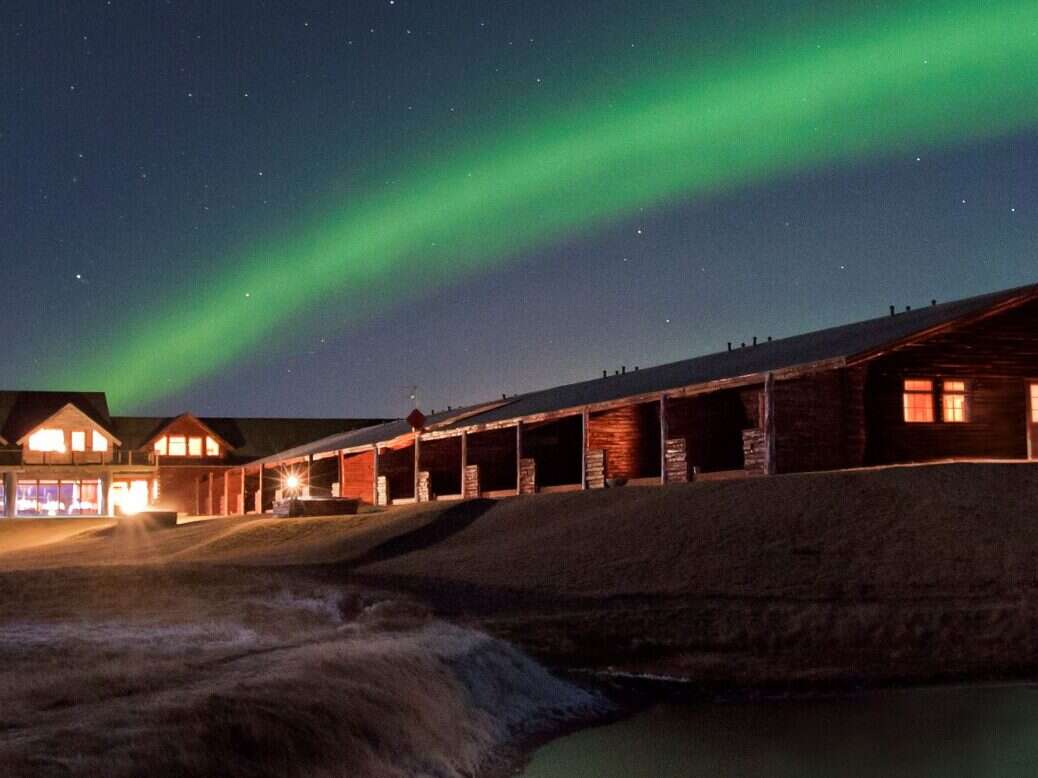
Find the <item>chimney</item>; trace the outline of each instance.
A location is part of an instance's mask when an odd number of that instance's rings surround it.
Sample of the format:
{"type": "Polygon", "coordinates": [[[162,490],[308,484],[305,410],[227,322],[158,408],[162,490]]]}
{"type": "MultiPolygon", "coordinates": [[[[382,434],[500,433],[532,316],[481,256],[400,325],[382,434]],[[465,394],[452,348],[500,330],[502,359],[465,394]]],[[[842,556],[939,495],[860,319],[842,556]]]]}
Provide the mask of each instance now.
{"type": "Polygon", "coordinates": [[[602,378],[606,378],[608,374],[607,370],[603,370],[602,373],[602,378]]]}
{"type": "Polygon", "coordinates": [[[634,370],[636,373],[639,369],[639,366],[634,366],[634,370]]]}
{"type": "Polygon", "coordinates": [[[935,306],[937,305],[937,301],[936,299],[932,299],[931,302],[931,306],[935,306]]]}
{"type": "Polygon", "coordinates": [[[624,364],[621,368],[621,374],[626,374],[626,367],[624,364]]]}
{"type": "Polygon", "coordinates": [[[894,305],[889,305],[890,316],[895,316],[896,314],[894,305]]]}
{"type": "Polygon", "coordinates": [[[911,306],[909,305],[910,306],[906,306],[905,309],[906,312],[910,312],[911,310],[911,306]]]}
{"type": "Polygon", "coordinates": [[[753,336],[752,345],[755,346],[757,345],[757,336],[753,336]]]}
{"type": "Polygon", "coordinates": [[[745,342],[741,342],[740,346],[741,348],[745,348],[746,347],[746,343],[745,342]]]}
{"type": "Polygon", "coordinates": [[[768,335],[770,336],[767,336],[767,341],[770,342],[772,341],[772,336],[768,335]]]}
{"type": "Polygon", "coordinates": [[[727,349],[729,352],[732,351],[732,342],[729,341],[727,344],[727,349]]]}

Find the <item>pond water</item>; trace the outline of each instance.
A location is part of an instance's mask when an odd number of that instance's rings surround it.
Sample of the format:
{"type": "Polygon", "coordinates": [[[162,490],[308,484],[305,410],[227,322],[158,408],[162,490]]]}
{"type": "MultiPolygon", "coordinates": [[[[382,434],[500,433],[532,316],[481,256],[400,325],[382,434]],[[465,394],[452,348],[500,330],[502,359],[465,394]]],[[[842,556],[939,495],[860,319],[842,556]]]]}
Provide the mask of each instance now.
{"type": "Polygon", "coordinates": [[[524,778],[607,778],[637,776],[765,776],[769,778],[833,776],[848,777],[878,776],[1011,777],[1038,775],[1038,688],[1025,686],[932,688],[872,693],[836,699],[825,699],[656,706],[626,720],[565,736],[540,748],[520,776],[524,778]]]}

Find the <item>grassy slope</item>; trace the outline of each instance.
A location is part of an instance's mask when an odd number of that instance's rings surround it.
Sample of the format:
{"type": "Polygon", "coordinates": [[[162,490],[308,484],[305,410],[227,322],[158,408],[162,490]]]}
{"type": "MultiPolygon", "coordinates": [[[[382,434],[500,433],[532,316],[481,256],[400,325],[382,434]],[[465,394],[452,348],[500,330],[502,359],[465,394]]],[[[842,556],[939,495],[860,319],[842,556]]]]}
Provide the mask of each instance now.
{"type": "Polygon", "coordinates": [[[537,496],[503,501],[420,506],[346,519],[226,519],[149,533],[134,533],[81,525],[71,538],[65,522],[53,522],[53,539],[36,530],[35,541],[48,543],[28,548],[19,521],[0,525],[0,583],[18,595],[0,604],[0,621],[29,609],[85,608],[83,579],[127,574],[108,570],[72,570],[83,566],[137,563],[225,578],[214,566],[277,566],[286,574],[409,589],[451,617],[476,623],[560,665],[592,665],[677,674],[705,681],[748,683],[1018,675],[1032,672],[1038,656],[1032,637],[1038,617],[1038,467],[1003,464],[957,464],[537,496]],[[77,586],[61,585],[67,575],[77,586]]]}

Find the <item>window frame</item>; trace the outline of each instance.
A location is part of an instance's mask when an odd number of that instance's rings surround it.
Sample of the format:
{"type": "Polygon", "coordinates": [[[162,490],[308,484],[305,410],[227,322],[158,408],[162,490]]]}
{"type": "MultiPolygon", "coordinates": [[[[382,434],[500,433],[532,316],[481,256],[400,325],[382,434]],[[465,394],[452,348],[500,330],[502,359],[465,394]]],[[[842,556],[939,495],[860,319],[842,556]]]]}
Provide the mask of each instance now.
{"type": "Polygon", "coordinates": [[[970,405],[970,382],[964,379],[941,379],[940,399],[941,423],[952,424],[966,424],[971,420],[970,405]],[[961,408],[962,418],[949,418],[946,398],[953,397],[961,398],[962,402],[961,408]],[[951,391],[947,388],[949,384],[961,385],[962,389],[951,391]]]}
{"type": "Polygon", "coordinates": [[[205,456],[210,457],[221,457],[221,447],[218,441],[210,435],[206,435],[204,441],[205,456]]]}
{"type": "Polygon", "coordinates": [[[905,377],[901,382],[901,389],[902,423],[914,425],[921,424],[933,424],[937,420],[935,399],[936,395],[934,379],[929,379],[916,377],[910,378],[905,377]],[[924,397],[929,397],[929,419],[909,419],[909,397],[924,397]],[[918,388],[909,388],[910,383],[927,383],[929,388],[925,390],[918,388]]]}
{"type": "Polygon", "coordinates": [[[97,453],[107,453],[111,448],[110,441],[96,429],[92,431],[90,446],[90,451],[97,453]]]}
{"type": "Polygon", "coordinates": [[[188,436],[181,434],[172,435],[167,435],[167,444],[168,456],[175,457],[187,457],[188,436]],[[174,440],[182,444],[182,451],[178,453],[173,451],[174,440]]]}

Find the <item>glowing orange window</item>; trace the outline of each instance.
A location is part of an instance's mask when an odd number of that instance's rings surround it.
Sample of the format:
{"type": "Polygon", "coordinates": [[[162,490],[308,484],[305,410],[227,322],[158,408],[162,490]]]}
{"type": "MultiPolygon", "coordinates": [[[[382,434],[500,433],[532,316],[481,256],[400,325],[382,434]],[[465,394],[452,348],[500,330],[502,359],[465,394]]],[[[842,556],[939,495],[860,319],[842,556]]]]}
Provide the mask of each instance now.
{"type": "Polygon", "coordinates": [[[933,382],[929,380],[920,380],[916,379],[904,381],[903,401],[904,421],[911,423],[934,422],[933,382]]]}
{"type": "Polygon", "coordinates": [[[967,421],[967,409],[966,384],[962,381],[944,381],[942,385],[942,418],[944,422],[963,423],[967,421]]]}
{"type": "Polygon", "coordinates": [[[1030,411],[1032,424],[1038,424],[1038,384],[1031,383],[1030,388],[1030,411]]]}

